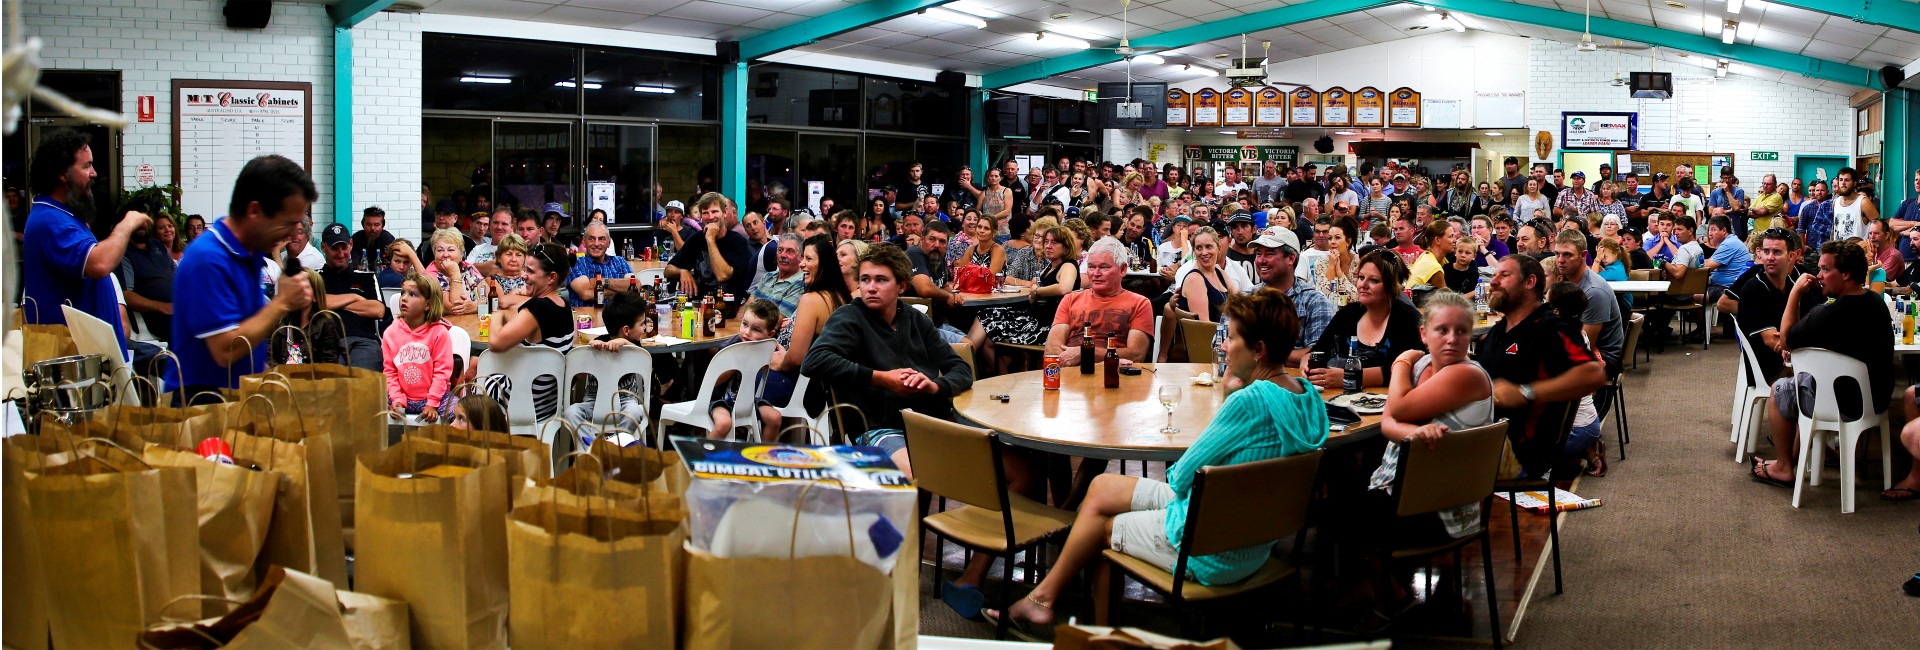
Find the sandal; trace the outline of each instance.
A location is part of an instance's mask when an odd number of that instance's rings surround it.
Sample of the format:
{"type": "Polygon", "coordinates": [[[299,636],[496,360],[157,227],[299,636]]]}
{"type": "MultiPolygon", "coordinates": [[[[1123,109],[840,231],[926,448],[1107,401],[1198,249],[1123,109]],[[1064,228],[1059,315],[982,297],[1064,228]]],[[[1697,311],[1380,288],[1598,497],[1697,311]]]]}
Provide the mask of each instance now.
{"type": "Polygon", "coordinates": [[[983,593],[978,587],[959,585],[952,582],[947,582],[943,585],[941,600],[958,615],[964,619],[975,622],[982,620],[981,609],[986,601],[983,593]]]}
{"type": "Polygon", "coordinates": [[[1910,488],[1894,487],[1886,490],[1880,493],[1880,498],[1885,501],[1898,502],[1920,500],[1920,490],[1910,488]]]}
{"type": "Polygon", "coordinates": [[[1767,474],[1764,470],[1768,461],[1755,457],[1751,462],[1750,477],[1753,481],[1779,487],[1788,488],[1792,488],[1792,483],[1788,481],[1774,478],[1767,474]]]}
{"type": "MultiPolygon", "coordinates": [[[[1040,643],[1052,643],[1052,626],[1038,626],[1027,621],[1016,619],[1009,619],[1007,629],[1014,636],[1024,641],[1040,643]]],[[[1000,622],[1000,617],[1009,613],[983,609],[979,611],[984,619],[997,627],[1000,622]]],[[[1051,612],[1052,607],[1035,599],[1030,594],[1022,599],[1051,612]]]]}
{"type": "Polygon", "coordinates": [[[1594,445],[1589,450],[1587,461],[1588,465],[1585,471],[1586,475],[1594,477],[1603,477],[1607,475],[1608,465],[1604,437],[1596,440],[1594,445]]]}

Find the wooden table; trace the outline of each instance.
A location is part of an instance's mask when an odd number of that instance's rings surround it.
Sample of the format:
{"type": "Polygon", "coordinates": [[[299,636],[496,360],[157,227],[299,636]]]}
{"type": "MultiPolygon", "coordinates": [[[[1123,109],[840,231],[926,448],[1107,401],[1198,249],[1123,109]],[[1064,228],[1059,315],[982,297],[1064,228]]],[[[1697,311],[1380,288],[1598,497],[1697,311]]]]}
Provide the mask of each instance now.
{"type": "Polygon", "coordinates": [[[970,307],[1000,306],[1026,303],[1030,301],[1033,289],[1029,287],[1022,287],[1008,286],[1002,292],[988,293],[959,293],[963,301],[963,306],[970,307]]]}
{"type": "Polygon", "coordinates": [[[1670,281],[1660,280],[1630,280],[1628,281],[1609,281],[1608,283],[1615,293],[1664,293],[1668,291],[1671,285],[1670,281]]]}
{"type": "Polygon", "coordinates": [[[1503,315],[1496,313],[1477,314],[1472,336],[1480,337],[1485,335],[1498,323],[1503,319],[1503,315]]]}
{"type": "MultiPolygon", "coordinates": [[[[716,348],[723,344],[727,339],[738,334],[740,330],[740,319],[728,320],[725,326],[716,330],[713,337],[698,336],[691,342],[671,344],[640,343],[642,348],[653,354],[674,353],[716,348]]],[[[475,354],[485,351],[488,347],[488,343],[480,340],[478,334],[478,316],[469,314],[445,317],[450,323],[467,331],[475,354]]],[[[591,327],[599,328],[604,326],[600,318],[600,310],[592,307],[574,307],[573,312],[575,321],[584,316],[591,320],[591,327]]],[[[583,332],[576,336],[576,345],[587,345],[592,339],[583,332]]],[[[677,330],[663,333],[677,337],[677,330]]],[[[498,313],[508,313],[507,309],[498,313]]],[[[500,321],[494,323],[496,328],[500,321]]]]}
{"type": "Polygon", "coordinates": [[[639,271],[657,269],[664,269],[668,264],[664,261],[657,260],[651,261],[647,261],[629,258],[627,261],[631,269],[637,272],[639,271]]]}
{"type": "MultiPolygon", "coordinates": [[[[1044,390],[1041,370],[1010,374],[977,381],[970,390],[954,397],[955,411],[964,419],[996,431],[1006,444],[1084,458],[1176,461],[1206,428],[1226,398],[1224,387],[1218,383],[1210,387],[1192,385],[1191,376],[1210,370],[1210,364],[1161,364],[1135,364],[1146,371],[1134,376],[1121,376],[1118,389],[1105,389],[1101,372],[1083,376],[1076,367],[1062,368],[1060,390],[1044,390]],[[1180,386],[1182,396],[1172,418],[1178,434],[1160,434],[1168,417],[1157,396],[1160,385],[1180,386]],[[1012,396],[1006,404],[990,397],[998,393],[1012,396]]],[[[1361,424],[1335,428],[1329,440],[1377,433],[1380,417],[1364,415],[1361,424]]],[[[1341,391],[1322,391],[1322,398],[1336,397],[1341,391]]]]}

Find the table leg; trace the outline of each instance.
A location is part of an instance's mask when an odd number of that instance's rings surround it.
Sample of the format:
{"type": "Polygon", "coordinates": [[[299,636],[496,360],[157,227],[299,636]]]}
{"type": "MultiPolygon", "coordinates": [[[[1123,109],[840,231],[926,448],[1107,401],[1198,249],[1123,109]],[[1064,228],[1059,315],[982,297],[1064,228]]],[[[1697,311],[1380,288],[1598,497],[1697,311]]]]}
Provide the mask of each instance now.
{"type": "Polygon", "coordinates": [[[1059,507],[1075,512],[1085,497],[1094,479],[1105,472],[1109,462],[1105,459],[1083,458],[1073,476],[1072,487],[1065,502],[1059,507]]]}

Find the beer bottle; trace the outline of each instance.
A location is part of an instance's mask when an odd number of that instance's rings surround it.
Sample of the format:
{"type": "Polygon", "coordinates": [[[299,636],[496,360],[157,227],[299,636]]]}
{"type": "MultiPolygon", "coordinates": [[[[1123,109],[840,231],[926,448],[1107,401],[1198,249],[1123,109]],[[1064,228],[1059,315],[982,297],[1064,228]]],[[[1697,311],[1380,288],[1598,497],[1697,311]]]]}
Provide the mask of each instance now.
{"type": "Polygon", "coordinates": [[[601,309],[605,307],[605,289],[603,276],[596,272],[594,287],[594,308],[601,309]]]}
{"type": "Polygon", "coordinates": [[[1084,375],[1090,375],[1094,373],[1094,346],[1092,341],[1091,326],[1089,322],[1083,326],[1083,338],[1080,347],[1080,372],[1084,375]]]}
{"type": "Polygon", "coordinates": [[[1119,384],[1119,360],[1117,339],[1110,337],[1106,341],[1106,353],[1104,361],[1104,387],[1109,388],[1117,388],[1119,384]]]}

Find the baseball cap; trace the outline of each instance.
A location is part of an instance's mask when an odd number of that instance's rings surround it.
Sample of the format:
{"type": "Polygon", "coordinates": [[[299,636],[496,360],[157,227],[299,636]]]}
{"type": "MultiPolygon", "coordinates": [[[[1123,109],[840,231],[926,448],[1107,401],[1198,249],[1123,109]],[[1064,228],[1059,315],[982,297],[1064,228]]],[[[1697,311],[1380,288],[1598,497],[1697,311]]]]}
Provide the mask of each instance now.
{"type": "Polygon", "coordinates": [[[1293,231],[1280,226],[1272,226],[1263,231],[1260,236],[1251,242],[1252,246],[1271,248],[1277,248],[1284,247],[1297,252],[1300,248],[1298,237],[1293,231]]]}
{"type": "Polygon", "coordinates": [[[331,223],[323,229],[322,240],[324,245],[329,247],[338,244],[350,244],[352,239],[346,227],[338,223],[331,223]]]}
{"type": "Polygon", "coordinates": [[[565,212],[561,203],[555,202],[549,202],[543,206],[542,210],[543,214],[558,214],[564,220],[569,218],[565,212]]]}
{"type": "Polygon", "coordinates": [[[666,202],[665,207],[666,210],[674,210],[681,211],[684,215],[685,211],[684,204],[680,201],[676,200],[666,202]]]}
{"type": "Polygon", "coordinates": [[[1251,212],[1241,211],[1233,214],[1226,222],[1230,225],[1236,223],[1253,223],[1254,219],[1251,212]]]}
{"type": "Polygon", "coordinates": [[[1172,223],[1179,223],[1183,222],[1191,224],[1194,221],[1187,215],[1177,215],[1172,219],[1172,223]]]}
{"type": "Polygon", "coordinates": [[[1577,178],[1584,179],[1586,176],[1583,171],[1574,171],[1571,175],[1572,178],[1577,178]]]}
{"type": "Polygon", "coordinates": [[[1395,173],[1391,179],[1396,181],[1400,180],[1406,180],[1406,175],[1402,173],[1395,173]]]}
{"type": "Polygon", "coordinates": [[[1510,156],[1505,159],[1504,164],[1519,164],[1517,157],[1510,156]]]}

